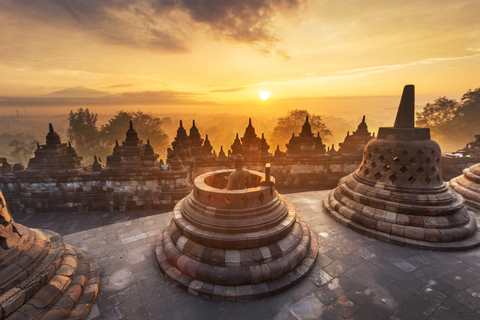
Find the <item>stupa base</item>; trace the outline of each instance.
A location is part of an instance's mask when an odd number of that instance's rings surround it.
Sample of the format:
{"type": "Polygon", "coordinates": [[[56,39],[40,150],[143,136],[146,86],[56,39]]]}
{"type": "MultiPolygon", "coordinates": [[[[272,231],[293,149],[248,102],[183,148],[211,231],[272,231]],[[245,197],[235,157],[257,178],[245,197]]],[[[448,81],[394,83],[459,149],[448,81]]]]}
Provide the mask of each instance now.
{"type": "Polygon", "coordinates": [[[34,260],[28,267],[33,267],[32,273],[24,280],[17,284],[0,296],[0,302],[2,309],[2,316],[7,315],[8,319],[70,319],[81,320],[87,317],[97,296],[100,282],[100,274],[98,265],[82,250],[64,243],[60,235],[48,230],[29,229],[17,223],[16,227],[23,229],[26,234],[18,244],[17,250],[22,256],[18,261],[22,260],[27,261],[26,256],[34,260]]]}
{"type": "Polygon", "coordinates": [[[478,176],[480,169],[478,164],[464,170],[463,174],[450,180],[450,187],[458,193],[462,195],[465,200],[467,206],[472,207],[470,208],[480,209],[480,176],[478,176]]]}
{"type": "MultiPolygon", "coordinates": [[[[225,285],[205,282],[197,279],[179,270],[169,259],[165,250],[175,245],[170,238],[170,233],[175,227],[174,221],[165,228],[162,235],[158,237],[156,245],[156,257],[159,267],[165,278],[179,287],[194,295],[210,299],[224,301],[248,301],[263,298],[277,294],[286,290],[292,287],[302,280],[310,271],[314,266],[318,251],[318,243],[315,234],[309,230],[305,223],[297,217],[297,220],[305,231],[308,239],[309,245],[307,254],[301,262],[294,259],[287,259],[275,260],[258,265],[252,264],[246,274],[238,268],[238,278],[246,277],[255,278],[257,272],[274,272],[281,269],[281,264],[295,264],[296,266],[289,272],[278,278],[268,281],[244,285],[225,285]]],[[[177,263],[181,263],[186,266],[192,259],[182,254],[177,263]]],[[[212,268],[218,268],[213,265],[207,267],[212,268]]],[[[192,272],[202,272],[199,270],[192,270],[192,272]]],[[[232,266],[232,271],[235,267],[236,266],[232,266]]]]}
{"type": "Polygon", "coordinates": [[[330,215],[335,220],[345,226],[361,234],[381,241],[398,245],[421,249],[436,251],[459,251],[472,249],[480,246],[480,233],[478,229],[471,237],[460,241],[442,242],[435,242],[416,240],[372,229],[355,222],[340,214],[339,212],[344,206],[334,198],[334,191],[331,191],[324,199],[324,206],[326,209],[326,213],[330,215]]]}

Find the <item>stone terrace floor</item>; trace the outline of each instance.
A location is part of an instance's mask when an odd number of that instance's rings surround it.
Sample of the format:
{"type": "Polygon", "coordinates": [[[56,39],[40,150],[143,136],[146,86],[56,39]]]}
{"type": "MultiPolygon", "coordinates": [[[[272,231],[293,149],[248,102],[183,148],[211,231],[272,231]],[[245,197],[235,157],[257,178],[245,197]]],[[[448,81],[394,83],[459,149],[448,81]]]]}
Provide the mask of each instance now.
{"type": "Polygon", "coordinates": [[[278,319],[390,319],[394,320],[401,319],[480,319],[480,249],[455,253],[433,252],[396,246],[371,239],[358,234],[337,223],[323,212],[322,201],[328,191],[307,192],[284,194],[286,199],[296,205],[297,212],[317,235],[319,242],[319,254],[314,269],[301,283],[284,293],[264,299],[246,303],[220,302],[193,296],[165,281],[155,262],[154,244],[158,235],[172,216],[172,212],[117,212],[91,213],[19,214],[14,215],[15,220],[30,227],[51,229],[63,235],[66,242],[83,249],[96,259],[101,271],[101,285],[98,299],[88,319],[278,319]]]}

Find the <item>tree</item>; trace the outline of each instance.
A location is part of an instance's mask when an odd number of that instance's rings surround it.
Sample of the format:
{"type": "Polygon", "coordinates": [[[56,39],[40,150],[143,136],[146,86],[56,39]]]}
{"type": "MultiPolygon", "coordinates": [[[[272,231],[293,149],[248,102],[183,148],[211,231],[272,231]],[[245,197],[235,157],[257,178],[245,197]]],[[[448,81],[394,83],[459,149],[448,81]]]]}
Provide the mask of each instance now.
{"type": "Polygon", "coordinates": [[[478,127],[480,120],[480,88],[473,90],[468,90],[462,97],[460,103],[455,100],[449,99],[446,97],[441,97],[437,99],[432,103],[428,103],[422,111],[417,113],[417,126],[426,127],[430,128],[434,139],[441,143],[443,149],[452,151],[464,147],[466,143],[474,140],[475,135],[480,133],[478,127]]]}
{"type": "Polygon", "coordinates": [[[422,111],[416,113],[417,117],[416,124],[420,127],[426,127],[434,129],[450,124],[455,118],[458,114],[458,110],[460,105],[456,100],[445,97],[440,97],[432,103],[427,103],[422,111]]]}
{"type": "Polygon", "coordinates": [[[99,132],[96,124],[98,117],[97,113],[90,112],[88,108],[84,109],[80,108],[75,112],[71,111],[68,118],[69,122],[69,126],[67,130],[67,137],[70,142],[74,143],[75,147],[80,151],[90,151],[98,146],[100,142],[99,137],[99,132]]]}
{"type": "Polygon", "coordinates": [[[327,128],[320,115],[311,114],[306,110],[295,109],[297,110],[290,110],[285,117],[278,118],[277,124],[273,130],[270,140],[273,146],[276,148],[276,145],[285,145],[289,140],[293,133],[297,134],[301,131],[302,127],[305,122],[307,116],[309,116],[309,122],[311,126],[313,134],[320,132],[320,136],[325,140],[329,140],[325,137],[332,135],[331,131],[327,128]]]}
{"type": "Polygon", "coordinates": [[[35,139],[36,140],[30,140],[31,136],[25,137],[20,137],[11,141],[8,146],[15,148],[11,152],[11,156],[16,163],[18,161],[26,164],[33,155],[33,153],[36,148],[36,146],[39,141],[35,139]]]}
{"type": "MultiPolygon", "coordinates": [[[[459,115],[462,119],[462,123],[468,128],[478,130],[478,124],[480,120],[480,88],[473,90],[469,90],[462,96],[461,101],[461,105],[458,111],[459,115]]],[[[475,133],[478,134],[479,132],[475,133]]]]}
{"type": "Polygon", "coordinates": [[[140,139],[144,140],[145,143],[148,138],[151,144],[158,153],[163,153],[168,144],[168,136],[161,127],[162,123],[161,119],[152,115],[140,111],[134,112],[119,111],[114,117],[109,120],[107,124],[103,125],[100,132],[104,142],[108,145],[114,145],[116,138],[120,141],[125,140],[125,133],[129,126],[129,121],[133,120],[134,127],[138,134],[140,139]]]}

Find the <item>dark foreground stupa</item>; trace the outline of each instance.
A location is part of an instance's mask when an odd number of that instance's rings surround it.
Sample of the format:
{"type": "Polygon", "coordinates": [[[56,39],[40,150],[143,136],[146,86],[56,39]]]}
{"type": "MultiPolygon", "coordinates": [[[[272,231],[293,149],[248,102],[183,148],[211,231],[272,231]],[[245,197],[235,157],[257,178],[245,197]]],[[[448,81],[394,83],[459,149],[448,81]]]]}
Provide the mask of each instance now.
{"type": "Polygon", "coordinates": [[[295,208],[276,192],[273,178],[269,178],[269,167],[266,176],[259,172],[241,169],[242,158],[238,155],[235,159],[237,170],[222,170],[210,172],[199,176],[195,179],[193,192],[181,201],[174,209],[174,218],[159,237],[156,246],[157,261],[162,272],[168,280],[193,294],[218,300],[235,301],[245,301],[269,296],[288,289],[305,277],[313,266],[318,250],[316,237],[296,214],[295,208]],[[240,180],[246,175],[248,182],[240,180]],[[236,176],[238,181],[231,177],[236,176]]]}
{"type": "Polygon", "coordinates": [[[81,250],[64,243],[61,236],[49,230],[40,230],[28,228],[14,222],[7,208],[3,194],[0,193],[0,319],[18,320],[33,319],[85,319],[89,312],[97,295],[100,280],[98,266],[81,250]]]}
{"type": "Polygon", "coordinates": [[[430,138],[429,128],[415,128],[414,123],[415,118],[414,103],[414,85],[405,86],[394,127],[383,127],[379,129],[378,137],[370,140],[364,151],[362,162],[358,170],[341,180],[338,187],[331,192],[324,202],[328,212],[337,221],[358,232],[385,242],[431,250],[462,250],[480,246],[480,238],[475,219],[466,209],[463,197],[455,193],[442,179],[440,158],[441,152],[439,145],[430,138]]]}

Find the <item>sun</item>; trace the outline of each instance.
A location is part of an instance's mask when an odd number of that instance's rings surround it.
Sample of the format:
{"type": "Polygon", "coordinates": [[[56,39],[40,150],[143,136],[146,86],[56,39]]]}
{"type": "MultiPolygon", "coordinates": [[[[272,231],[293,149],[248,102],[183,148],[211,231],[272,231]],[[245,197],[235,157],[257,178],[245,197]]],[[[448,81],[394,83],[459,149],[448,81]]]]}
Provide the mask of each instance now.
{"type": "Polygon", "coordinates": [[[260,97],[262,100],[266,100],[270,97],[271,93],[272,92],[266,91],[259,91],[258,93],[260,97]]]}

